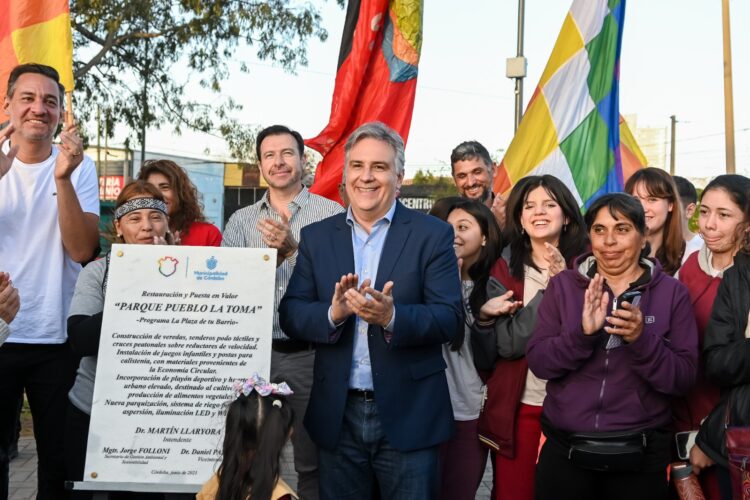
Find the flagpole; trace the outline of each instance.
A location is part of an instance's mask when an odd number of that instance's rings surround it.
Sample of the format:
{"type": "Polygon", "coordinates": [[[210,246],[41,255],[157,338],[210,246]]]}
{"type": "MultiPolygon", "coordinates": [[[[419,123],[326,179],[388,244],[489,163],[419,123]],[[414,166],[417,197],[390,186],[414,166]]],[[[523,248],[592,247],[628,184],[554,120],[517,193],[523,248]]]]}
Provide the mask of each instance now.
{"type": "MultiPolygon", "coordinates": [[[[525,75],[525,58],[523,61],[524,67],[523,76],[519,76],[515,78],[515,112],[514,131],[517,131],[520,123],[523,111],[523,78],[525,75]]],[[[517,53],[516,58],[523,58],[524,38],[525,0],[519,0],[518,7],[517,45],[517,53]]]]}
{"type": "Polygon", "coordinates": [[[671,130],[670,153],[670,175],[674,176],[676,169],[676,156],[675,158],[676,150],[676,124],[677,122],[675,114],[670,116],[671,126],[671,130]]]}
{"type": "Polygon", "coordinates": [[[66,126],[70,126],[73,122],[73,110],[72,95],[72,91],[66,91],[66,106],[67,110],[65,114],[65,122],[66,126]]]}
{"type": "Polygon", "coordinates": [[[730,23],[729,0],[722,0],[723,40],[724,70],[724,93],[725,115],[725,138],[726,160],[726,173],[731,174],[735,173],[735,154],[734,131],[733,102],[732,67],[731,48],[730,23]]]}

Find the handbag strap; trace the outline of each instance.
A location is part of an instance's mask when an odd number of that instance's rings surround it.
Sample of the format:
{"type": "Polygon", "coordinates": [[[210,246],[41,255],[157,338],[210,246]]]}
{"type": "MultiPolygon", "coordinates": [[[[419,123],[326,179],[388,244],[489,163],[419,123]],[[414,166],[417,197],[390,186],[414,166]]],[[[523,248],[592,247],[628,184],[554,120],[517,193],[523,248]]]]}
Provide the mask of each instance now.
{"type": "Polygon", "coordinates": [[[734,392],[735,391],[731,390],[727,398],[727,402],[725,408],[724,422],[724,426],[725,430],[729,428],[731,424],[731,415],[732,401],[734,392]]]}

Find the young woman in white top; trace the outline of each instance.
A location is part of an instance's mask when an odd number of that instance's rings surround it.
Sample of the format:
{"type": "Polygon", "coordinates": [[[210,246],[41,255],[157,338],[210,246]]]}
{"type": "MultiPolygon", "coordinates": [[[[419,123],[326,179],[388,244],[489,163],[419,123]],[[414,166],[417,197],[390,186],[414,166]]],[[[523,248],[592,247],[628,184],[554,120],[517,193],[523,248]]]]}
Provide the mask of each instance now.
{"type": "MultiPolygon", "coordinates": [[[[499,257],[502,245],[500,229],[491,210],[478,201],[457,197],[440,199],[430,213],[448,222],[454,229],[454,245],[461,277],[465,312],[465,322],[462,334],[451,343],[443,345],[443,356],[447,365],[446,373],[453,409],[456,432],[453,438],[442,445],[440,454],[441,478],[440,499],[453,500],[474,499],[485,468],[488,450],[482,446],[478,438],[477,426],[484,395],[484,384],[475,365],[472,349],[471,335],[475,335],[474,327],[488,301],[487,286],[491,267],[499,257]]],[[[512,309],[514,303],[497,299],[506,314],[512,309]]]]}

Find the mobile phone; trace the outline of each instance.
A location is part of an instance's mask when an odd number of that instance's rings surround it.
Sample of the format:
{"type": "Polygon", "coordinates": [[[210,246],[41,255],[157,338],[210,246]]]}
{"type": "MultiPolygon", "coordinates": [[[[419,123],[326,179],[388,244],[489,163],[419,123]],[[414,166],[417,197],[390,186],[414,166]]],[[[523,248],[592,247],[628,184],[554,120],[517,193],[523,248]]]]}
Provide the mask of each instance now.
{"type": "Polygon", "coordinates": [[[690,450],[695,445],[695,441],[698,431],[685,431],[675,433],[675,441],[677,452],[677,456],[682,460],[689,460],[690,450]]]}
{"type": "Polygon", "coordinates": [[[625,292],[619,296],[617,303],[617,309],[622,308],[622,302],[626,301],[634,307],[638,306],[640,302],[642,292],[638,290],[631,290],[625,292]]]}

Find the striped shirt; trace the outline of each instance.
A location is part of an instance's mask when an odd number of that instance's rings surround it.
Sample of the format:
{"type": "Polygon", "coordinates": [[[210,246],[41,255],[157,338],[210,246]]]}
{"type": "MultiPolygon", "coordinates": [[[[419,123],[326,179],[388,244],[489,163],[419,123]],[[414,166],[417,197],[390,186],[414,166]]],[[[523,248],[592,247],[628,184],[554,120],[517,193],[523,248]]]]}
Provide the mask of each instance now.
{"type": "Polygon", "coordinates": [[[0,318],[0,345],[2,345],[6,339],[10,334],[10,330],[8,325],[4,320],[0,318]]]}
{"type": "MultiPolygon", "coordinates": [[[[256,204],[238,210],[230,217],[223,234],[222,247],[268,248],[256,226],[259,220],[269,218],[281,222],[281,217],[272,207],[269,201],[268,190],[256,204]]],[[[344,211],[343,207],[335,202],[320,196],[311,193],[304,186],[301,191],[288,205],[290,215],[290,227],[295,240],[299,242],[301,228],[344,211]]],[[[281,330],[278,317],[278,305],[285,292],[296,262],[297,252],[288,258],[276,269],[275,298],[273,324],[273,339],[287,340],[288,338],[281,330]]]]}

